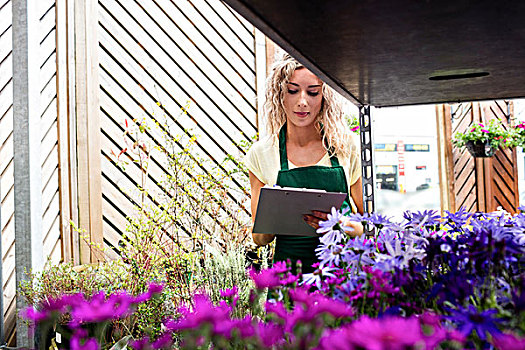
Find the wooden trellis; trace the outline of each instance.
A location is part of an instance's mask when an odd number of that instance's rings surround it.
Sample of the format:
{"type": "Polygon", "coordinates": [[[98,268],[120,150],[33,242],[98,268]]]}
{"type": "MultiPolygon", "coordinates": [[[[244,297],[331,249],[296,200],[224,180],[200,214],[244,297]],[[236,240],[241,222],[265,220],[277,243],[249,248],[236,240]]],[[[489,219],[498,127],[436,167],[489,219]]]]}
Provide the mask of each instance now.
{"type": "MultiPolygon", "coordinates": [[[[257,90],[264,80],[266,56],[265,38],[235,12],[218,0],[151,0],[141,1],[103,0],[96,2],[85,0],[44,0],[36,2],[39,9],[29,8],[29,41],[39,42],[30,48],[38,62],[21,76],[40,88],[31,97],[38,107],[39,120],[30,127],[38,131],[40,192],[37,199],[41,204],[42,255],[54,264],[62,260],[77,263],[86,263],[100,258],[70,225],[70,220],[85,231],[91,241],[101,244],[109,257],[116,257],[127,223],[126,217],[134,214],[136,201],[128,190],[138,184],[141,170],[132,165],[123,172],[111,154],[126,147],[126,141],[135,142],[131,135],[123,136],[124,121],[170,122],[173,135],[188,134],[197,136],[196,150],[210,162],[194,164],[199,173],[210,172],[213,167],[221,179],[234,165],[223,165],[221,161],[231,154],[242,156],[243,150],[239,143],[252,141],[257,131],[257,90]],[[186,108],[188,113],[180,113],[182,107],[186,108]]],[[[0,0],[0,228],[2,235],[5,332],[12,335],[16,327],[15,278],[15,194],[13,122],[14,115],[13,80],[20,79],[13,61],[13,8],[28,8],[28,0],[0,0]]],[[[241,183],[233,178],[228,185],[236,190],[225,194],[236,206],[228,208],[225,214],[248,216],[246,193],[241,183]]],[[[149,169],[149,180],[153,190],[160,193],[166,190],[159,183],[167,174],[164,159],[153,157],[149,169]]],[[[162,142],[158,133],[150,132],[147,137],[159,146],[162,142]]],[[[26,345],[26,339],[17,345],[26,345]]]]}
{"type": "Polygon", "coordinates": [[[473,158],[465,148],[456,148],[451,142],[453,135],[457,132],[464,132],[474,123],[481,122],[485,123],[492,119],[500,120],[507,127],[513,120],[513,103],[508,101],[495,101],[491,102],[481,102],[465,103],[454,105],[441,105],[437,107],[440,136],[440,180],[442,188],[442,208],[455,211],[462,207],[470,211],[481,211],[488,212],[496,210],[500,207],[511,213],[517,213],[519,204],[519,200],[516,149],[499,149],[492,158],[473,158]]]}
{"type": "MultiPolygon", "coordinates": [[[[242,149],[236,145],[241,141],[249,141],[256,134],[256,88],[255,29],[221,2],[201,0],[183,1],[132,1],[104,0],[99,2],[100,117],[101,123],[102,176],[104,231],[104,242],[109,252],[118,250],[118,243],[122,238],[127,224],[126,217],[134,212],[135,197],[125,190],[136,186],[140,177],[139,166],[129,166],[126,170],[132,177],[126,176],[115,163],[111,153],[117,153],[137,140],[131,135],[123,136],[125,121],[153,125],[167,121],[172,127],[170,131],[174,137],[186,133],[198,135],[197,151],[210,160],[210,164],[195,164],[197,171],[208,173],[210,165],[218,166],[228,154],[242,154],[242,149]],[[181,114],[181,108],[185,108],[188,114],[181,114]]],[[[166,174],[165,159],[157,157],[149,161],[148,184],[153,193],[161,193],[166,190],[159,183],[166,174]]],[[[144,137],[162,147],[162,130],[153,130],[144,137]]],[[[230,199],[238,202],[236,212],[249,213],[242,198],[229,192],[230,199]]],[[[231,184],[243,192],[242,185],[235,182],[231,184]]],[[[223,174],[230,169],[220,168],[223,174]]]]}

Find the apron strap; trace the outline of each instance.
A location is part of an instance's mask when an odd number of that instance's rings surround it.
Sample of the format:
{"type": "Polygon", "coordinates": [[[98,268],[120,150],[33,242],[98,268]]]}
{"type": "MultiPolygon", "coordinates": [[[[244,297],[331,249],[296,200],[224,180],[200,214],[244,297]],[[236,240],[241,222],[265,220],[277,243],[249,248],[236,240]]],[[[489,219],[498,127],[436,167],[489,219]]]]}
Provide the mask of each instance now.
{"type": "Polygon", "coordinates": [[[279,146],[280,160],[280,164],[281,170],[289,170],[288,163],[286,145],[286,122],[281,128],[279,134],[279,146]]]}
{"type": "MultiPolygon", "coordinates": [[[[279,131],[279,146],[280,162],[281,170],[289,170],[287,154],[286,145],[286,121],[279,131]]],[[[340,166],[338,159],[334,152],[330,151],[331,155],[330,158],[331,166],[334,167],[340,166]]],[[[321,126],[321,132],[323,132],[323,128],[321,126]]]]}

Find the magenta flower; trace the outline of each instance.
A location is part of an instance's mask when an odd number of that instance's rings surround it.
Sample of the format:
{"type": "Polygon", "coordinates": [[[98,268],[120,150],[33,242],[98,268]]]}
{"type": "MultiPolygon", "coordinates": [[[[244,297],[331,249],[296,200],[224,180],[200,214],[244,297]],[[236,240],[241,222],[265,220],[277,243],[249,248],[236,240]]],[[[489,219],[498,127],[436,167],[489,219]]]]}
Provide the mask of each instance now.
{"type": "Polygon", "coordinates": [[[87,331],[83,329],[77,329],[73,334],[70,340],[70,350],[98,350],[101,348],[95,338],[85,339],[88,335],[87,331]]]}
{"type": "Polygon", "coordinates": [[[281,279],[281,275],[289,271],[285,262],[275,262],[273,267],[259,272],[252,268],[248,271],[250,276],[254,282],[257,289],[261,290],[265,288],[274,288],[282,285],[281,279]]]}
{"type": "Polygon", "coordinates": [[[155,349],[160,349],[169,348],[173,343],[172,336],[170,333],[166,333],[161,336],[155,341],[151,344],[154,350],[155,349]]]}
{"type": "Polygon", "coordinates": [[[45,311],[37,311],[34,307],[30,306],[25,309],[20,311],[20,315],[21,317],[29,320],[34,322],[35,323],[39,323],[49,317],[49,312],[45,311]]]}
{"type": "Polygon", "coordinates": [[[71,312],[72,322],[72,326],[87,322],[91,323],[96,322],[101,322],[126,316],[132,311],[130,307],[134,298],[127,293],[123,292],[112,294],[106,301],[105,293],[102,291],[92,296],[92,297],[89,301],[85,300],[77,305],[73,305],[71,312]]]}
{"type": "Polygon", "coordinates": [[[271,302],[267,301],[265,305],[265,309],[268,314],[273,313],[283,320],[287,318],[288,314],[287,310],[282,302],[271,302]]]}
{"type": "Polygon", "coordinates": [[[380,319],[372,319],[364,315],[358,320],[347,326],[343,326],[340,332],[328,333],[327,339],[322,341],[323,346],[322,349],[328,349],[327,344],[329,345],[331,340],[335,341],[336,337],[345,338],[349,346],[346,348],[358,348],[372,350],[392,350],[414,348],[424,345],[424,341],[419,322],[416,318],[388,317],[380,319]]]}
{"type": "Polygon", "coordinates": [[[237,286],[234,286],[234,287],[230,289],[220,290],[220,296],[223,298],[232,298],[236,296],[238,292],[238,290],[237,286]]]}
{"type": "Polygon", "coordinates": [[[138,340],[131,341],[129,345],[132,348],[135,350],[146,350],[151,348],[150,345],[149,337],[147,336],[138,340]]]}
{"type": "Polygon", "coordinates": [[[282,326],[269,321],[270,322],[258,322],[256,325],[256,332],[260,341],[265,348],[270,348],[277,347],[284,343],[284,330],[282,326]]]}
{"type": "Polygon", "coordinates": [[[513,334],[507,333],[504,333],[497,335],[492,338],[492,343],[496,349],[501,350],[520,350],[525,349],[525,338],[521,338],[513,334]]]}
{"type": "Polygon", "coordinates": [[[152,298],[153,295],[161,293],[163,289],[163,286],[159,284],[153,282],[148,285],[148,291],[132,299],[132,303],[138,304],[146,301],[152,298]]]}
{"type": "Polygon", "coordinates": [[[180,308],[179,311],[183,316],[178,320],[170,320],[165,323],[166,328],[170,331],[181,331],[191,329],[197,329],[204,325],[211,325],[213,333],[227,338],[231,338],[231,332],[236,326],[235,322],[231,319],[230,315],[231,307],[224,304],[215,307],[206,295],[199,294],[194,297],[194,307],[192,312],[186,308],[180,308]]]}

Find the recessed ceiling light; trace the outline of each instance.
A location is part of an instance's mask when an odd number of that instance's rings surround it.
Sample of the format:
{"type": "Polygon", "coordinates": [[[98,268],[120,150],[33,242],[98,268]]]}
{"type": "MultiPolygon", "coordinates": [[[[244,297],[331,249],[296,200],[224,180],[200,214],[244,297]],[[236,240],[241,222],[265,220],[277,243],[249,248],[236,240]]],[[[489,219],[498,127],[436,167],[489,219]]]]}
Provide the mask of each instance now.
{"type": "Polygon", "coordinates": [[[482,77],[487,76],[491,73],[487,72],[469,72],[467,73],[460,73],[444,74],[440,74],[434,75],[429,77],[429,80],[438,81],[445,80],[449,80],[464,79],[482,77]]]}

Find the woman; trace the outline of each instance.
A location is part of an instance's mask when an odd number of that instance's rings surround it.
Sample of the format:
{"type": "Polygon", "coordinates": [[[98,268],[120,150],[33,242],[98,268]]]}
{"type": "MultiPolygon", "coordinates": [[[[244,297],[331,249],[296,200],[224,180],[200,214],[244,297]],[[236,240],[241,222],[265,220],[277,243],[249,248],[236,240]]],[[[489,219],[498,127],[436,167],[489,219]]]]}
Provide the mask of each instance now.
{"type": "MultiPolygon", "coordinates": [[[[344,205],[351,207],[353,212],[363,213],[361,171],[358,149],[345,123],[342,110],[334,91],[298,62],[289,55],[285,55],[280,61],[276,62],[268,79],[266,89],[265,114],[268,120],[269,136],[255,143],[249,151],[245,159],[249,174],[251,189],[251,202],[252,218],[255,218],[261,188],[265,185],[276,185],[286,187],[322,189],[327,191],[349,193],[344,205]]],[[[284,261],[289,259],[293,262],[301,260],[303,274],[313,271],[311,265],[318,261],[315,255],[315,249],[319,243],[319,237],[303,237],[278,235],[276,241],[274,261],[284,261]]],[[[315,228],[319,228],[319,221],[327,220],[327,213],[319,212],[304,216],[305,222],[315,228]]],[[[254,234],[253,239],[257,245],[266,245],[273,241],[275,234],[254,234]]],[[[363,228],[359,223],[347,222],[354,230],[351,234],[362,234],[363,228]]]]}

